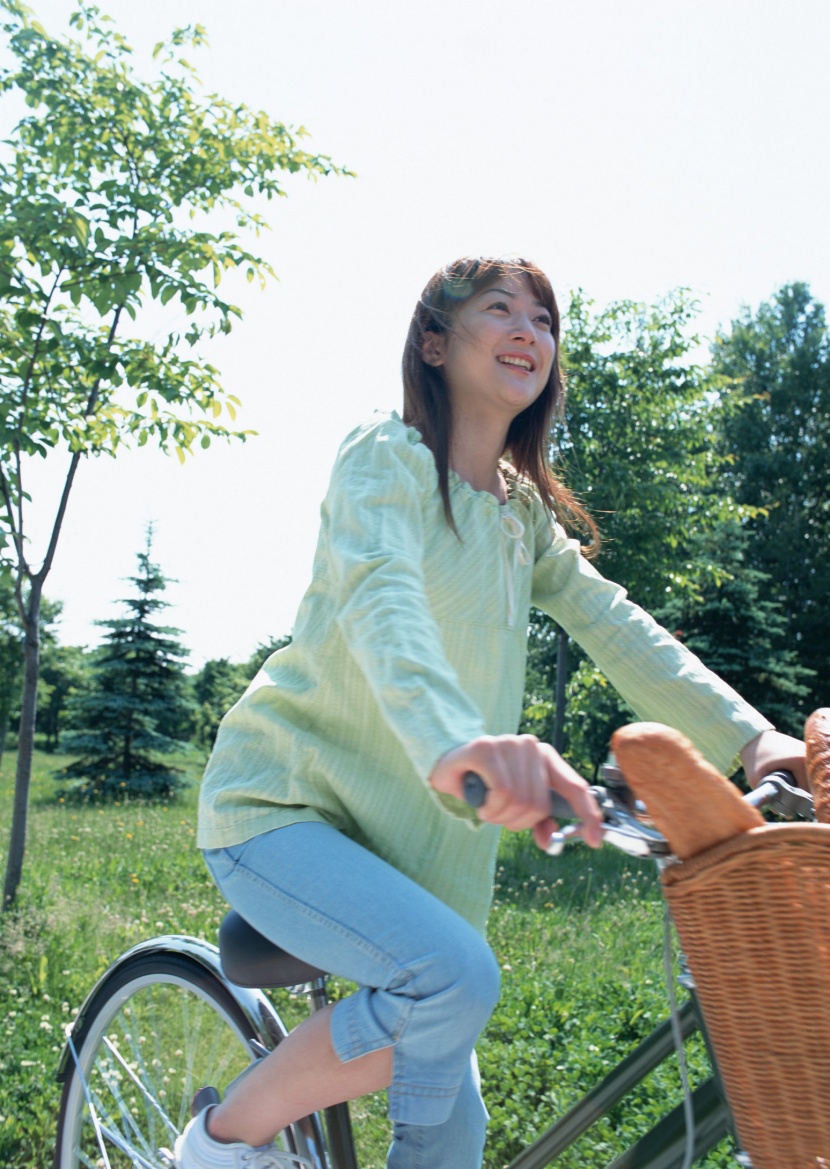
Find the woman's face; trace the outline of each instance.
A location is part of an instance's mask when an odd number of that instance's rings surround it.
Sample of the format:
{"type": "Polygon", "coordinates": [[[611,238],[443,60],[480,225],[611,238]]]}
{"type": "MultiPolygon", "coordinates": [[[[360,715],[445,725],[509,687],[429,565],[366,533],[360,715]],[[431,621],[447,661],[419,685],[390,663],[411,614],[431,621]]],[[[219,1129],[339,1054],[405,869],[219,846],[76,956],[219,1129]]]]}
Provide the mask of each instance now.
{"type": "Polygon", "coordinates": [[[427,333],[422,350],[425,361],[442,369],[456,419],[470,409],[479,419],[484,412],[508,426],[514,417],[531,405],[543,391],[549,379],[556,349],[550,312],[537,298],[527,275],[512,273],[496,279],[492,285],[463,302],[453,315],[450,329],[446,334],[427,333]]]}

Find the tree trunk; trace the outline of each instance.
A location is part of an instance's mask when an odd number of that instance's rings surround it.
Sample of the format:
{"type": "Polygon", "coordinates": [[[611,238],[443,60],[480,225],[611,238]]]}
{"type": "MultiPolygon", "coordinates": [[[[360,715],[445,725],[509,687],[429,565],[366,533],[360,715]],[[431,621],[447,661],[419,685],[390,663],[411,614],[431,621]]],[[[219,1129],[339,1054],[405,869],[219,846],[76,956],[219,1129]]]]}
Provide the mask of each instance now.
{"type": "Polygon", "coordinates": [[[0,712],[0,768],[2,768],[2,761],[5,753],[10,719],[10,711],[7,705],[0,712]]]}
{"type": "Polygon", "coordinates": [[[553,736],[553,745],[555,750],[561,754],[564,748],[564,727],[566,700],[566,689],[568,669],[568,635],[561,627],[557,625],[557,656],[555,694],[555,706],[553,736]]]}
{"type": "Polygon", "coordinates": [[[21,706],[14,802],[2,907],[3,912],[13,904],[21,878],[26,841],[28,800],[33,757],[37,699],[40,642],[39,630],[41,582],[33,582],[28,600],[24,632],[24,673],[21,706]]]}

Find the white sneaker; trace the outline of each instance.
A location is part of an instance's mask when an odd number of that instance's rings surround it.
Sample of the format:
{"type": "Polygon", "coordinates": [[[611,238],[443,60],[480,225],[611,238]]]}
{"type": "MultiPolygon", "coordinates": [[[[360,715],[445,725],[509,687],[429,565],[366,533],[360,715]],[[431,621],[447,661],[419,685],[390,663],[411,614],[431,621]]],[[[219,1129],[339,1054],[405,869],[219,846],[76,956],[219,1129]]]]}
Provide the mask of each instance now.
{"type": "Polygon", "coordinates": [[[211,1109],[206,1108],[190,1121],[175,1143],[173,1156],[176,1169],[299,1169],[312,1169],[311,1163],[307,1158],[280,1150],[273,1144],[254,1147],[242,1142],[224,1143],[215,1140],[207,1133],[206,1118],[211,1109]]]}

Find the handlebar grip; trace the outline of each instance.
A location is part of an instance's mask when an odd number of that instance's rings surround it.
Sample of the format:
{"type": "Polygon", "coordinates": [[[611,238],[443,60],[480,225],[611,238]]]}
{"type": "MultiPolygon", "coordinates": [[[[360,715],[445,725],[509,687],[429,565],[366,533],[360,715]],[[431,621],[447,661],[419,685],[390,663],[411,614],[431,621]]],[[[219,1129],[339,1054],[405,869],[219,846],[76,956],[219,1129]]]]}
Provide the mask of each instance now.
{"type": "Polygon", "coordinates": [[[769,807],[778,814],[787,818],[801,817],[812,819],[814,814],[813,800],[810,794],[799,787],[794,776],[790,771],[781,769],[764,776],[755,789],[743,797],[747,802],[758,808],[769,807]]]}
{"type": "MultiPolygon", "coordinates": [[[[464,800],[470,806],[476,808],[483,807],[487,801],[488,789],[482,777],[475,772],[469,771],[464,774],[463,782],[464,800]]],[[[550,790],[550,815],[555,819],[573,819],[575,814],[570,804],[558,792],[550,790]]]]}

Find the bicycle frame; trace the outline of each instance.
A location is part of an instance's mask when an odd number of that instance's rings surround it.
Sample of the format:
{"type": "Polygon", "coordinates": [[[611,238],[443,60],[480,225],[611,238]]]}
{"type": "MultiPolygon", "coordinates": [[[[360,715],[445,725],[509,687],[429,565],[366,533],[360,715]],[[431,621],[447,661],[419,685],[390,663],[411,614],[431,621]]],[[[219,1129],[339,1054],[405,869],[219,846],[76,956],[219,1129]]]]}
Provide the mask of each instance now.
{"type": "MultiPolygon", "coordinates": [[[[667,1019],[657,1027],[598,1084],[587,1093],[562,1117],[552,1125],[530,1146],[515,1157],[507,1169],[543,1169],[551,1164],[666,1059],[675,1053],[675,1045],[671,1020],[667,1019]]],[[[685,1159],[686,1125],[683,1104],[677,1106],[632,1146],[609,1164],[608,1169],[679,1169],[685,1159]]],[[[695,1160],[703,1157],[732,1132],[730,1112],[713,1062],[713,1075],[692,1093],[695,1136],[694,1146],[695,1160]]],[[[692,986],[688,983],[691,996],[679,1010],[680,1034],[684,1040],[698,1030],[706,1037],[698,1002],[692,986]]]]}

